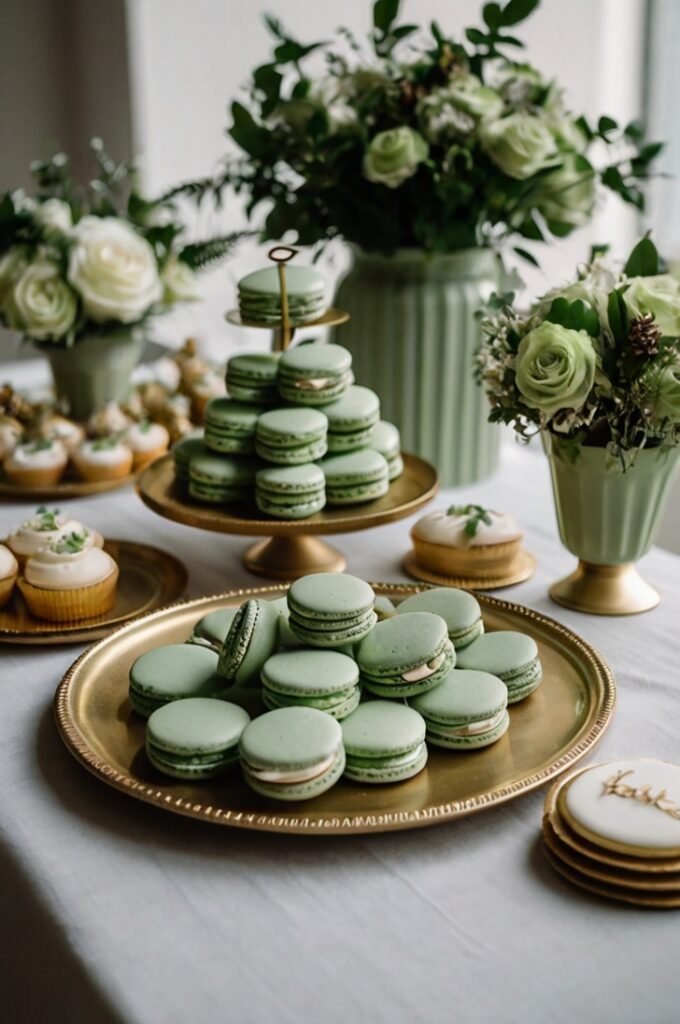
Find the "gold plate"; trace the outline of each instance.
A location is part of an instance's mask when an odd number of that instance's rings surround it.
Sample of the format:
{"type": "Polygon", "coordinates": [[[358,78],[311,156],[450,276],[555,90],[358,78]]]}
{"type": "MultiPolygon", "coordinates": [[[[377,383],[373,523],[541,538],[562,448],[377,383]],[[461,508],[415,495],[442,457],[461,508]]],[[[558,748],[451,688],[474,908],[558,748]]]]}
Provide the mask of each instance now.
{"type": "MultiPolygon", "coordinates": [[[[537,640],[544,670],[544,682],[527,700],[510,708],[510,730],[494,746],[463,754],[431,748],[428,765],[420,774],[404,783],[370,787],[343,780],[322,796],[300,804],[277,804],[252,792],[237,772],[225,780],[196,783],[176,782],[156,773],[144,755],[144,721],[132,712],[127,697],[129,668],[140,654],[162,644],[185,641],[198,618],[223,606],[236,606],[249,596],[281,597],[285,586],[235,591],[187,602],[156,612],[127,625],[88,650],[73,665],[60,684],[55,697],[55,714],[62,738],[76,758],[103,781],[136,798],[172,812],[224,825],[282,833],[347,834],[423,827],[462,816],[508,801],[544,784],[583,757],[601,737],[611,719],[615,702],[615,684],[611,671],[600,655],[574,633],[535,611],[480,594],[479,598],[487,629],[522,629],[537,640]]],[[[376,593],[397,601],[424,589],[412,584],[374,584],[376,593]]]]}
{"type": "Polygon", "coordinates": [[[132,474],[114,480],[96,481],[88,481],[74,477],[72,469],[69,465],[62,480],[57,484],[46,486],[33,487],[19,486],[9,482],[0,469],[0,497],[6,497],[15,500],[51,499],[60,500],[68,498],[83,497],[115,490],[134,483],[136,475],[132,474]]]}
{"type": "Polygon", "coordinates": [[[422,567],[418,561],[414,550],[409,551],[403,561],[403,566],[406,572],[412,577],[437,586],[460,588],[477,591],[493,590],[515,585],[528,579],[534,574],[536,566],[536,558],[525,549],[521,549],[513,560],[509,571],[504,575],[482,579],[473,577],[451,576],[435,573],[422,567]]]}
{"type": "MultiPolygon", "coordinates": [[[[293,330],[301,329],[310,327],[335,326],[342,324],[349,320],[350,316],[347,312],[331,306],[326,312],[316,319],[303,323],[291,323],[289,327],[293,330]]],[[[268,323],[243,319],[238,310],[233,310],[225,314],[225,319],[233,325],[244,327],[273,330],[280,330],[283,323],[268,323]]]]}
{"type": "Polygon", "coordinates": [[[608,899],[633,904],[637,906],[660,909],[674,909],[680,907],[680,894],[673,894],[656,892],[645,890],[632,890],[609,882],[599,881],[584,874],[562,860],[543,842],[541,846],[544,854],[555,870],[571,883],[593,894],[608,899]]]}
{"type": "Polygon", "coordinates": [[[562,845],[567,847],[577,855],[596,862],[605,867],[646,874],[669,873],[677,873],[680,877],[680,859],[648,859],[620,854],[599,847],[574,832],[560,816],[554,803],[553,788],[546,798],[544,820],[544,828],[549,827],[562,845]]]}
{"type": "Polygon", "coordinates": [[[187,571],[178,559],[155,547],[126,541],[106,540],[104,547],[119,565],[120,573],[115,605],[108,613],[95,619],[81,620],[72,624],[47,622],[31,616],[17,588],[8,604],[0,610],[0,642],[39,645],[90,642],[109,635],[113,628],[141,615],[176,601],[184,591],[187,581],[187,571]]]}

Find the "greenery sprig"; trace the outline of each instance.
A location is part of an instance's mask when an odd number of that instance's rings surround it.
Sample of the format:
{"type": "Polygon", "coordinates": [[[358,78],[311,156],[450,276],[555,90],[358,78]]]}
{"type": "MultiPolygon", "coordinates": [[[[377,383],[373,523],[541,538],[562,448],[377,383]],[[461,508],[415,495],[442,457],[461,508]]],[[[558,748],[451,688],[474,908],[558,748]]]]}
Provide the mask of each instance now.
{"type": "Polygon", "coordinates": [[[488,510],[477,504],[467,504],[465,505],[456,505],[450,506],[446,513],[449,515],[467,516],[464,531],[465,535],[471,538],[476,536],[481,524],[492,526],[492,521],[488,510]]]}

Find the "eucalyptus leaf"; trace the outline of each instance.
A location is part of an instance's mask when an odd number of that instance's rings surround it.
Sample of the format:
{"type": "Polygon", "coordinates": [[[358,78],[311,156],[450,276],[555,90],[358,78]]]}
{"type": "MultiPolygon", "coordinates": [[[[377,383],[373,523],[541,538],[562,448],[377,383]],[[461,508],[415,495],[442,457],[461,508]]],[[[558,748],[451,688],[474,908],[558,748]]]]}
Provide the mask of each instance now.
{"type": "Polygon", "coordinates": [[[645,237],[638,242],[632,251],[624,267],[624,272],[628,277],[653,276],[659,274],[659,257],[657,249],[651,239],[645,237]]]}

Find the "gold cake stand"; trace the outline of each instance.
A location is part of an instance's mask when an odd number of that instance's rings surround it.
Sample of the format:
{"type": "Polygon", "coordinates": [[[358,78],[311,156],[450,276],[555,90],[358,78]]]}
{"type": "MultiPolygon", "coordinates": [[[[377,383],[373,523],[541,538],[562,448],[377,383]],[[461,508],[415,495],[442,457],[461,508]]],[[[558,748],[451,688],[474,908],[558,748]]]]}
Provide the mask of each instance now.
{"type": "Polygon", "coordinates": [[[430,464],[413,455],[403,454],[404,473],[390,484],[388,493],[383,497],[359,506],[327,508],[303,520],[280,520],[264,517],[254,505],[241,507],[202,504],[191,499],[176,480],[172,455],[163,456],[144,470],[137,482],[138,493],[147,506],[162,517],[196,528],[228,534],[267,537],[247,549],[243,558],[244,565],[255,574],[278,580],[291,580],[308,573],[342,571],[347,562],[341,553],[320,539],[318,535],[353,532],[386,524],[411,515],[431,500],[439,489],[438,474],[430,464]]]}

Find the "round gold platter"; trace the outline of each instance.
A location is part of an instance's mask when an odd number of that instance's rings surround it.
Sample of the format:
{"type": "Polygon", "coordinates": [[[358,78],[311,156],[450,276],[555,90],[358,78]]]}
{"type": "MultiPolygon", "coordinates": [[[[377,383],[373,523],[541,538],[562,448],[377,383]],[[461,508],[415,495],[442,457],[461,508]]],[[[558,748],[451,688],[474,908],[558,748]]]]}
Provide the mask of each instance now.
{"type": "Polygon", "coordinates": [[[184,591],[187,581],[187,571],[179,560],[155,547],[126,541],[106,540],[104,547],[118,564],[120,572],[116,601],[112,610],[99,618],[72,623],[52,623],[32,617],[16,587],[8,605],[0,610],[0,643],[38,645],[92,642],[110,634],[113,628],[141,615],[176,601],[184,591]]]}
{"type": "Polygon", "coordinates": [[[328,508],[303,520],[280,520],[264,517],[255,506],[244,507],[213,505],[193,501],[175,481],[173,455],[163,456],[144,470],[137,483],[138,492],[145,503],[159,515],[186,525],[220,533],[268,537],[247,549],[243,562],[250,571],[269,578],[289,580],[314,571],[343,571],[346,561],[338,551],[318,539],[316,535],[352,532],[382,525],[411,515],[434,497],[439,487],[437,472],[430,464],[413,455],[403,454],[404,473],[390,485],[388,493],[382,498],[357,506],[328,508]]]}
{"type": "Polygon", "coordinates": [[[435,573],[428,569],[422,567],[418,561],[414,550],[409,551],[404,558],[402,563],[406,572],[412,577],[434,585],[478,591],[502,589],[526,581],[534,574],[536,566],[536,558],[525,549],[521,549],[505,574],[488,578],[453,576],[435,573]]]}
{"type": "Polygon", "coordinates": [[[69,467],[59,483],[54,485],[34,487],[19,486],[10,482],[0,469],[0,497],[16,500],[52,499],[57,500],[79,497],[84,497],[114,490],[130,485],[135,481],[136,476],[132,474],[114,480],[96,481],[86,481],[73,475],[69,467]]]}
{"type": "MultiPolygon", "coordinates": [[[[546,783],[582,758],[600,739],[614,712],[615,685],[612,673],[600,655],[575,634],[537,612],[484,595],[478,596],[487,629],[521,629],[536,638],[544,669],[544,682],[529,698],[511,709],[509,732],[493,746],[469,754],[432,749],[426,770],[405,783],[369,787],[342,780],[323,796],[300,804],[277,804],[253,793],[236,771],[222,780],[192,784],[171,780],[153,771],[144,754],[144,722],[130,708],[127,695],[129,667],[140,654],[162,644],[185,641],[198,618],[223,606],[236,606],[249,596],[279,597],[286,591],[282,585],[238,591],[186,602],[150,614],[125,626],[89,649],[75,662],[58,687],[54,706],[58,729],[71,753],[100,779],[131,796],[171,812],[222,825],[281,833],[348,834],[426,827],[503,803],[546,783]]],[[[373,584],[376,593],[397,601],[424,588],[415,585],[373,584]]]]}

